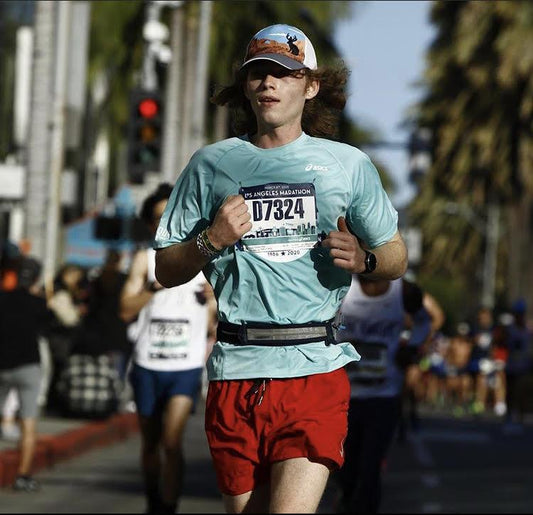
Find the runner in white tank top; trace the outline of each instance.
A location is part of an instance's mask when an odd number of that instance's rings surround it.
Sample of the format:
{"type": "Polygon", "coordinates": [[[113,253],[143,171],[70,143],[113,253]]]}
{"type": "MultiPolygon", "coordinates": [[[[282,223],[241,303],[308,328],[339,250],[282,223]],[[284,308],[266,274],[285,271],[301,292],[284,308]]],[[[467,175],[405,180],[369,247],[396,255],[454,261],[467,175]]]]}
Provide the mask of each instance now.
{"type": "MultiPolygon", "coordinates": [[[[158,290],[140,312],[137,321],[130,326],[128,333],[131,339],[136,342],[133,352],[133,362],[147,369],[163,371],[183,370],[204,367],[206,357],[207,335],[206,329],[208,313],[206,304],[200,304],[197,299],[203,292],[205,277],[201,273],[188,283],[172,288],[158,290]]],[[[155,280],[155,250],[146,248],[148,267],[148,282],[152,284],[155,280]]]]}
{"type": "Polygon", "coordinates": [[[401,411],[400,403],[404,374],[400,356],[405,356],[405,350],[416,350],[425,340],[430,331],[430,317],[422,303],[422,292],[418,286],[401,278],[394,280],[375,280],[354,274],[349,290],[340,309],[340,320],[342,327],[337,336],[340,341],[350,341],[361,355],[361,361],[348,364],[346,368],[351,384],[351,395],[348,417],[348,433],[345,443],[345,461],[343,467],[334,475],[341,490],[341,498],[337,513],[378,513],[381,495],[381,468],[396,429],[401,411]],[[406,348],[400,344],[402,331],[406,328],[406,314],[412,318],[411,337],[406,348]]]}
{"type": "MultiPolygon", "coordinates": [[[[182,440],[187,420],[194,408],[200,389],[207,351],[208,311],[207,297],[210,289],[201,272],[189,282],[167,290],[155,279],[155,251],[150,248],[139,250],[133,258],[128,277],[121,295],[121,317],[130,324],[128,335],[133,344],[132,363],[130,376],[141,432],[141,459],[148,513],[175,513],[178,504],[183,477],[183,463],[182,440]]],[[[145,199],[140,215],[154,234],[173,187],[162,183],[156,191],[145,199]]]]}

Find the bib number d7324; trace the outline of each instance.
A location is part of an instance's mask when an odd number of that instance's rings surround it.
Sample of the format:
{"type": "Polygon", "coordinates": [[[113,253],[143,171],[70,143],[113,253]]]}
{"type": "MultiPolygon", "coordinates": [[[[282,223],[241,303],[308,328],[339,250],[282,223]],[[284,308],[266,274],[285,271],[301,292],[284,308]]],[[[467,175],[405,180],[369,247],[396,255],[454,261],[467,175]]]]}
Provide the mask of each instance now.
{"type": "Polygon", "coordinates": [[[271,217],[276,220],[292,220],[296,218],[303,219],[305,214],[302,198],[291,198],[279,199],[274,199],[254,200],[251,202],[252,208],[252,218],[254,222],[263,221],[267,221],[271,219],[271,217]]]}
{"type": "Polygon", "coordinates": [[[283,262],[292,261],[306,254],[318,241],[316,198],[314,185],[310,183],[289,184],[285,183],[270,183],[247,187],[241,187],[240,192],[244,198],[252,219],[252,229],[242,237],[240,244],[242,250],[259,254],[267,260],[283,262]]]}

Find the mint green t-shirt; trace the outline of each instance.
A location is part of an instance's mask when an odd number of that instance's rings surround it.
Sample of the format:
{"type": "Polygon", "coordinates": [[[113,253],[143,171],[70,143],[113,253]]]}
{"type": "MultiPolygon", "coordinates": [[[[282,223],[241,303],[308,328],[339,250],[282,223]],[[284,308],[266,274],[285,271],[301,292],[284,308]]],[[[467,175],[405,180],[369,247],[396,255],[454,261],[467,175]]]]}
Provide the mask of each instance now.
{"type": "MultiPolygon", "coordinates": [[[[156,233],[154,248],[162,248],[191,239],[211,223],[218,209],[228,195],[242,193],[252,216],[252,229],[233,247],[228,248],[206,265],[203,272],[213,288],[217,299],[219,320],[239,324],[243,322],[262,322],[280,324],[319,322],[334,318],[351,282],[351,274],[333,265],[328,249],[320,246],[320,239],[337,228],[337,219],[344,215],[352,231],[373,248],[386,242],[397,232],[397,213],[383,188],[377,171],[366,154],[349,145],[303,134],[289,144],[269,149],[257,148],[245,138],[230,138],[197,150],[177,180],[156,233]]],[[[333,371],[360,357],[351,344],[327,345],[323,342],[277,347],[239,346],[217,341],[207,363],[209,380],[229,379],[298,377],[333,371]]]]}

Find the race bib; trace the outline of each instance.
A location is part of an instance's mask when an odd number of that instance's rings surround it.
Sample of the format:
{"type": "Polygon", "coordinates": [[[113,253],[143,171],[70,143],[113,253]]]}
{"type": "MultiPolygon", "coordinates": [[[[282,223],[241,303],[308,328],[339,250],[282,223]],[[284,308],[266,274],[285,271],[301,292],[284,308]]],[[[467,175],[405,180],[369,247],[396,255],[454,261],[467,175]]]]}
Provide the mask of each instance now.
{"type": "Polygon", "coordinates": [[[185,359],[188,355],[187,351],[190,335],[189,321],[177,319],[153,319],[150,323],[150,342],[149,355],[150,359],[185,359]]]}
{"type": "Polygon", "coordinates": [[[288,262],[298,259],[315,246],[318,240],[316,198],[314,185],[310,183],[293,184],[281,183],[271,183],[263,185],[240,188],[239,193],[243,196],[251,217],[252,229],[244,235],[240,241],[241,250],[257,253],[269,261],[288,262]]]}
{"type": "Polygon", "coordinates": [[[386,377],[387,367],[387,345],[379,342],[373,342],[351,341],[357,351],[361,357],[360,361],[355,362],[351,362],[345,367],[351,381],[366,383],[378,384],[384,381],[386,377]]]}

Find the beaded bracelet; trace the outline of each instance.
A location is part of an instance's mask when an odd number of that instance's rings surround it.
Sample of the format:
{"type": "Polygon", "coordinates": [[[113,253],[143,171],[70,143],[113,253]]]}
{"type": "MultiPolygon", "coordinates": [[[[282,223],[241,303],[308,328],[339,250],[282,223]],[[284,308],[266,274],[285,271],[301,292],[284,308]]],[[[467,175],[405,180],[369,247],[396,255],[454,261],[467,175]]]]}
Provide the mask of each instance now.
{"type": "Polygon", "coordinates": [[[209,258],[212,258],[218,255],[222,252],[222,249],[217,249],[210,241],[207,234],[207,229],[205,229],[199,233],[196,239],[196,243],[198,248],[203,255],[209,258]]]}

